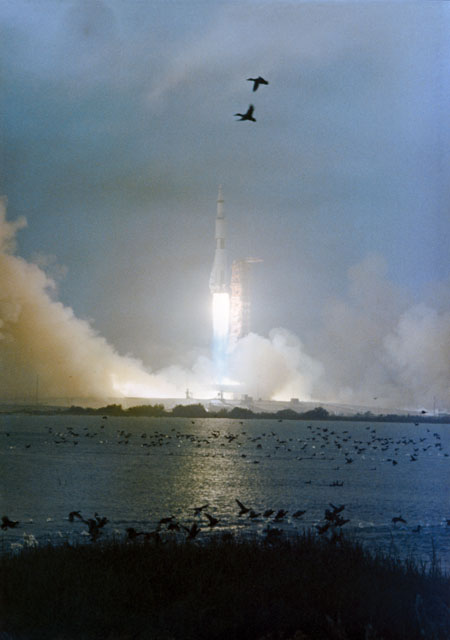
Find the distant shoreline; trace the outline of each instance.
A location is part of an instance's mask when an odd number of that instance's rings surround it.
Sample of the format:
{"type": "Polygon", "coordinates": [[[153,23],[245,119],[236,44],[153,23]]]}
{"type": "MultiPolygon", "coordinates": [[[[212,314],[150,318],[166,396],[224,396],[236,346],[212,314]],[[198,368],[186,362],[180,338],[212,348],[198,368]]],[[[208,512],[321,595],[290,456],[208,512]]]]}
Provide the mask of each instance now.
{"type": "Polygon", "coordinates": [[[250,409],[236,406],[231,409],[221,408],[217,410],[207,410],[202,403],[185,405],[179,404],[170,410],[166,410],[163,404],[133,406],[125,409],[119,404],[110,404],[99,408],[75,406],[68,407],[60,407],[44,406],[40,408],[36,406],[16,407],[0,409],[0,415],[14,415],[18,414],[29,415],[76,415],[116,417],[152,417],[175,418],[216,418],[241,419],[294,420],[348,421],[359,422],[385,422],[439,424],[450,423],[450,414],[433,415],[401,414],[375,414],[370,411],[348,415],[338,415],[331,413],[321,406],[302,412],[298,412],[291,409],[284,409],[274,412],[255,412],[250,409]]]}

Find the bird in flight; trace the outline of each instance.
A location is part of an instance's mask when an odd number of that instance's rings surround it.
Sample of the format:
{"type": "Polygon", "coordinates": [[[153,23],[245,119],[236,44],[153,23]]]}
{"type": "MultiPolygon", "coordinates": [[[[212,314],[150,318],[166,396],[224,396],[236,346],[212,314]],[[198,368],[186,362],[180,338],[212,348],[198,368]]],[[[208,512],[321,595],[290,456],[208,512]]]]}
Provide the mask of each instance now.
{"type": "Polygon", "coordinates": [[[270,83],[260,76],[256,77],[258,78],[249,78],[246,80],[251,81],[254,83],[253,88],[253,92],[257,91],[258,88],[260,84],[268,85],[270,83]]]}
{"type": "Polygon", "coordinates": [[[250,508],[248,508],[241,502],[237,499],[236,500],[236,501],[240,509],[239,515],[243,515],[250,512],[250,508]]]}
{"type": "Polygon", "coordinates": [[[14,528],[20,523],[17,521],[13,521],[8,518],[9,517],[5,515],[3,516],[2,517],[2,521],[1,530],[5,530],[9,528],[14,528]]]}
{"type": "Polygon", "coordinates": [[[240,121],[249,120],[255,122],[257,120],[253,117],[254,107],[252,104],[250,104],[246,113],[245,114],[237,113],[233,115],[238,116],[240,117],[240,121]]]}

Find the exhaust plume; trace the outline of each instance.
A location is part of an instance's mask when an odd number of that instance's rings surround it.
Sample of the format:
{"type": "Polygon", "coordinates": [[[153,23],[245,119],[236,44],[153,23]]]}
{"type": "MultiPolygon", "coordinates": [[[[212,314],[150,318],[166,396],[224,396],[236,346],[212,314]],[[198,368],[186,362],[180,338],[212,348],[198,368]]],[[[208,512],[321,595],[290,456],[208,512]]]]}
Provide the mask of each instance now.
{"type": "MultiPolygon", "coordinates": [[[[437,310],[423,304],[412,305],[387,281],[384,260],[370,255],[366,260],[350,269],[348,300],[330,300],[324,310],[322,324],[305,345],[292,333],[283,328],[271,331],[268,338],[252,333],[238,340],[227,358],[227,377],[238,383],[237,391],[257,398],[287,400],[293,397],[320,402],[337,402],[395,408],[437,407],[448,411],[450,407],[450,312],[442,308],[437,310]]],[[[55,282],[39,267],[14,254],[16,233],[26,225],[25,218],[7,222],[4,201],[0,205],[0,384],[2,400],[35,401],[38,391],[40,398],[94,398],[103,399],[127,396],[155,398],[183,398],[188,387],[195,398],[212,398],[217,395],[215,362],[204,356],[198,357],[190,370],[175,365],[150,374],[136,358],[122,356],[84,320],[77,318],[72,310],[57,301],[55,282]]]]}

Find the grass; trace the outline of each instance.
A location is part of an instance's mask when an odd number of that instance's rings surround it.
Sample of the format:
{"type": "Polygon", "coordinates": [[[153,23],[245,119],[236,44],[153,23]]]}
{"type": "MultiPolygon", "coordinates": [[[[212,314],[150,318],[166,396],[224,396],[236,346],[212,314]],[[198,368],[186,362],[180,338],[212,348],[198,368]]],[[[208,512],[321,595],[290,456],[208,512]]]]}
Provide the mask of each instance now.
{"type": "Polygon", "coordinates": [[[0,559],[1,579],[0,631],[20,640],[226,640],[327,640],[448,640],[450,636],[450,578],[442,574],[436,564],[427,570],[410,559],[405,562],[385,555],[368,553],[360,544],[345,538],[332,541],[308,532],[294,539],[246,540],[211,538],[208,542],[126,543],[114,541],[84,545],[25,549],[18,555],[5,555],[0,559]]]}

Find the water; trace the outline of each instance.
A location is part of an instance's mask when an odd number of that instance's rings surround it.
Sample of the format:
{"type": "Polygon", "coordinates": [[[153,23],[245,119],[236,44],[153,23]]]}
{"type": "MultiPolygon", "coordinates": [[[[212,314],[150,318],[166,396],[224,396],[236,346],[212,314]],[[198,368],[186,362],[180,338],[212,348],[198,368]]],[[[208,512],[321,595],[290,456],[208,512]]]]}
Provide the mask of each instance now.
{"type": "Polygon", "coordinates": [[[340,515],[350,520],[343,528],[369,547],[430,563],[434,548],[446,572],[450,569],[450,491],[450,425],[301,421],[157,418],[119,418],[95,416],[0,416],[1,513],[21,524],[0,534],[3,552],[33,543],[90,542],[86,527],[81,521],[68,522],[68,513],[79,509],[86,520],[97,513],[110,519],[101,536],[113,535],[125,538],[126,527],[151,532],[161,518],[171,515],[188,528],[196,518],[204,536],[211,531],[205,516],[194,517],[194,507],[209,504],[205,511],[220,520],[214,531],[264,535],[267,526],[283,529],[286,535],[324,523],[324,513],[330,504],[346,506],[340,515]],[[276,524],[272,518],[240,516],[236,498],[255,511],[286,509],[289,514],[276,524]],[[307,511],[300,519],[291,516],[299,509],[307,511]],[[392,523],[392,517],[402,516],[406,523],[392,523]]]}

